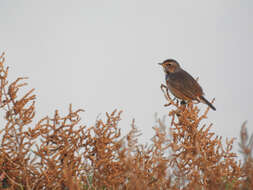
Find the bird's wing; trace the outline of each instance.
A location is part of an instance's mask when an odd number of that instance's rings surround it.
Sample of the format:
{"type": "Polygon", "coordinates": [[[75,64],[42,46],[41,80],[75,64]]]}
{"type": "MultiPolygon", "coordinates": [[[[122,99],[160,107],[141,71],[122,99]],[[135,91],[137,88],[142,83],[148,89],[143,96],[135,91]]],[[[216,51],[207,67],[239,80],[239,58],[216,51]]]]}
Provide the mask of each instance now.
{"type": "Polygon", "coordinates": [[[168,81],[172,88],[174,88],[178,90],[186,96],[192,99],[197,99],[195,98],[203,95],[203,93],[202,89],[200,86],[194,78],[184,70],[180,70],[180,71],[173,73],[170,74],[168,78],[169,81],[168,81]]]}

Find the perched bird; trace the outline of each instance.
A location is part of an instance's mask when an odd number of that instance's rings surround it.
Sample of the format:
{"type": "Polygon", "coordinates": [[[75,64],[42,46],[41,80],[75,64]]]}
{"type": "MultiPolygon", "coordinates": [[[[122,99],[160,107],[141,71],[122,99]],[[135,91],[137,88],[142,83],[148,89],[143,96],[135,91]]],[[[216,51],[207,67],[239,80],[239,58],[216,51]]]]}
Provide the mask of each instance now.
{"type": "Polygon", "coordinates": [[[185,101],[192,100],[196,100],[203,103],[207,104],[208,106],[214,110],[216,110],[216,109],[209,101],[204,98],[204,94],[202,89],[201,87],[195,79],[188,73],[182,69],[177,61],[173,59],[168,59],[163,62],[164,63],[159,63],[163,68],[166,75],[165,79],[167,84],[167,86],[171,93],[176,97],[180,99],[185,101]]]}

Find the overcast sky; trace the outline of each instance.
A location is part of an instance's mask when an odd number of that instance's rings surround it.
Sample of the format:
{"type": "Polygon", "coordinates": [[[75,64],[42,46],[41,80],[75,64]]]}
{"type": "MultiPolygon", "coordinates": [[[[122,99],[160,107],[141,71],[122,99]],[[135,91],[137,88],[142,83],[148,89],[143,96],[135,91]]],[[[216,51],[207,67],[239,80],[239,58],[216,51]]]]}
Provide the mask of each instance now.
{"type": "MultiPolygon", "coordinates": [[[[29,88],[36,87],[37,101],[37,118],[50,114],[56,109],[66,113],[69,103],[73,103],[73,108],[82,108],[86,109],[83,120],[89,124],[93,124],[97,115],[116,108],[124,110],[121,127],[124,132],[129,130],[132,118],[136,118],[136,124],[143,133],[142,140],[148,142],[153,134],[154,116],[155,111],[160,116],[166,115],[169,109],[162,106],[166,103],[159,85],[164,82],[164,73],[157,63],[169,58],[177,59],[182,67],[195,77],[199,77],[199,82],[203,88],[207,99],[216,98],[215,105],[217,111],[210,111],[208,121],[214,123],[212,130],[225,137],[238,137],[241,124],[247,119],[249,128],[253,127],[253,71],[253,0],[215,0],[211,1],[201,0],[188,1],[118,0],[91,1],[85,0],[76,1],[52,0],[35,1],[29,0],[0,0],[0,52],[6,51],[7,63],[10,67],[10,76],[13,80],[16,76],[29,76],[29,88]]],[[[199,106],[204,109],[206,105],[199,106]]]]}

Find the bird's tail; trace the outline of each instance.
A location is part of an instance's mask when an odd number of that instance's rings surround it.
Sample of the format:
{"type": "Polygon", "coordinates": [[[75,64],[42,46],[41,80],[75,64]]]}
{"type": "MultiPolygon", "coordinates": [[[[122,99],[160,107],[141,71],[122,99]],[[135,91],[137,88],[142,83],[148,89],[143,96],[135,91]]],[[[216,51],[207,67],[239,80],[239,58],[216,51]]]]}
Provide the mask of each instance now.
{"type": "Polygon", "coordinates": [[[211,108],[215,111],[216,109],[211,103],[202,96],[201,95],[200,99],[211,108]]]}

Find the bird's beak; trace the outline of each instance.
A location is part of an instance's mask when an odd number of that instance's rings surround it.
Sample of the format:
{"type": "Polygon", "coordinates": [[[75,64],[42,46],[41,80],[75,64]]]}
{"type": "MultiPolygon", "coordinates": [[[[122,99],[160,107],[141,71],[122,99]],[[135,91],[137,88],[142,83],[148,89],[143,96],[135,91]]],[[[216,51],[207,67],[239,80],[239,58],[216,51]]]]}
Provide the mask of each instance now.
{"type": "Polygon", "coordinates": [[[164,63],[159,63],[157,64],[162,66],[163,64],[164,63]]]}

